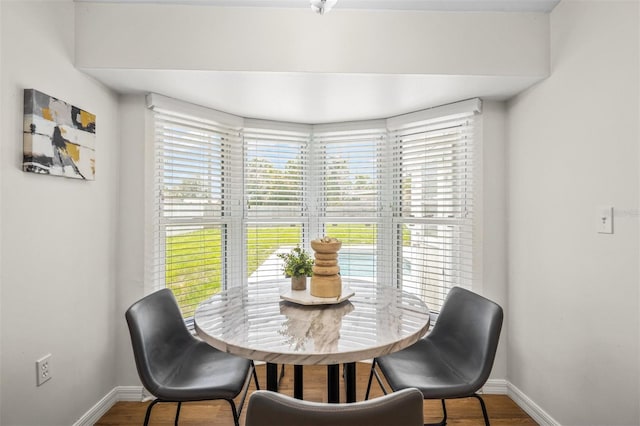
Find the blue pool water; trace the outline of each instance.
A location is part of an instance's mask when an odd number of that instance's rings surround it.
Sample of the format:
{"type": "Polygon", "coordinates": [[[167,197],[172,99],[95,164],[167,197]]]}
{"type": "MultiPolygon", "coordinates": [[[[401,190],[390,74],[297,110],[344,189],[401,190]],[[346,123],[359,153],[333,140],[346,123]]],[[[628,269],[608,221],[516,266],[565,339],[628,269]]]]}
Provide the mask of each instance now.
{"type": "Polygon", "coordinates": [[[339,258],[340,274],[343,276],[368,277],[375,275],[376,269],[376,257],[374,253],[352,252],[347,251],[345,252],[339,251],[339,258]]]}

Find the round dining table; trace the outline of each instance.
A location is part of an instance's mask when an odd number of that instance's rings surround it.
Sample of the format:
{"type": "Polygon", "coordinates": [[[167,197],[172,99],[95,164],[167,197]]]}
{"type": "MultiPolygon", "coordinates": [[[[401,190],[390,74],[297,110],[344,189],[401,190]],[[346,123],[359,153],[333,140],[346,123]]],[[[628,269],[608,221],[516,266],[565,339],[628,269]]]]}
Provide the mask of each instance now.
{"type": "Polygon", "coordinates": [[[260,281],[223,290],[200,304],[195,311],[194,326],[198,336],[212,346],[222,351],[246,358],[267,363],[267,389],[278,391],[277,364],[294,364],[294,396],[302,399],[302,365],[327,365],[328,402],[339,402],[339,365],[344,364],[347,402],[355,402],[355,362],[373,358],[398,351],[409,346],[426,334],[430,323],[429,309],[421,299],[395,287],[362,280],[343,279],[342,298],[322,299],[311,296],[308,289],[292,292],[289,279],[260,281]]]}

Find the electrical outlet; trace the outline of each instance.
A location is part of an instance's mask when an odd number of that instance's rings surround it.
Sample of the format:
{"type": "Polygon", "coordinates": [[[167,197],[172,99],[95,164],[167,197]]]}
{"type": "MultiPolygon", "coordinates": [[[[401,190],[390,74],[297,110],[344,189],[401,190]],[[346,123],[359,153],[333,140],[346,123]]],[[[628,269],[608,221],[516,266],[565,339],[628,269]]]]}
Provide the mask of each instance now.
{"type": "Polygon", "coordinates": [[[36,374],[37,386],[41,386],[43,384],[47,381],[51,379],[51,354],[48,354],[36,361],[36,374]]]}

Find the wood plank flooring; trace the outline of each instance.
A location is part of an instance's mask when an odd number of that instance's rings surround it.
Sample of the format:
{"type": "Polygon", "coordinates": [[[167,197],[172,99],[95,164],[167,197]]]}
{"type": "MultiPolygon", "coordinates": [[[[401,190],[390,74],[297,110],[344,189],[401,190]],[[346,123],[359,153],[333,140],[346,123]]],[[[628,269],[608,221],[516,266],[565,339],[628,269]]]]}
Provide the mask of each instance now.
{"type": "MultiPolygon", "coordinates": [[[[230,406],[226,401],[210,401],[212,402],[184,403],[181,410],[179,424],[186,426],[233,426],[233,421],[230,406]]],[[[505,395],[485,395],[484,397],[492,426],[537,425],[534,421],[510,399],[505,395]]],[[[148,403],[123,401],[115,404],[95,425],[99,426],[114,426],[142,425],[148,403]]],[[[448,420],[447,425],[454,426],[467,426],[484,425],[481,409],[478,401],[474,398],[447,401],[448,420]]],[[[326,402],[326,366],[304,366],[304,400],[326,402]]],[[[176,405],[171,403],[159,403],[152,410],[150,426],[173,425],[176,405]]],[[[364,400],[370,365],[366,363],[357,363],[357,401],[364,400]]],[[[439,421],[442,417],[440,401],[424,401],[424,414],[426,423],[439,421]]],[[[281,392],[289,395],[293,395],[293,368],[287,365],[285,375],[281,382],[281,392]]],[[[266,383],[265,366],[260,364],[257,369],[260,384],[263,389],[266,383]]],[[[372,389],[371,398],[383,395],[375,380],[372,389]]],[[[240,425],[243,426],[245,414],[243,409],[240,425]]],[[[341,398],[344,398],[344,386],[341,386],[341,398]]],[[[249,393],[255,389],[252,382],[249,393]]]]}

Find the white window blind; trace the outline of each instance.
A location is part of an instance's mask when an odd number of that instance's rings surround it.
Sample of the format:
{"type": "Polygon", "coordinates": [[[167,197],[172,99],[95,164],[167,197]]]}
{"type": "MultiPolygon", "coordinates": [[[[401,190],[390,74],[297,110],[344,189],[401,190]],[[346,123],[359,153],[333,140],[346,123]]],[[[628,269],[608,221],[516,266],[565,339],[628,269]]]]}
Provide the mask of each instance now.
{"type": "Polygon", "coordinates": [[[299,245],[306,249],[308,245],[308,165],[310,134],[310,126],[286,126],[271,122],[251,121],[244,131],[244,187],[245,205],[244,222],[247,276],[250,284],[258,284],[265,281],[283,278],[282,261],[276,254],[288,252],[299,245]]]}
{"type": "Polygon", "coordinates": [[[317,207],[319,213],[327,218],[354,217],[365,217],[374,218],[378,217],[381,185],[380,178],[381,165],[384,160],[384,146],[386,134],[386,129],[374,128],[375,129],[349,130],[326,132],[314,132],[313,139],[314,156],[313,167],[315,191],[320,201],[317,207]]]}
{"type": "Polygon", "coordinates": [[[264,217],[299,217],[306,214],[306,191],[308,159],[309,132],[303,132],[249,128],[244,130],[245,170],[244,174],[245,216],[249,218],[264,217]]]}
{"type": "Polygon", "coordinates": [[[283,261],[277,255],[281,253],[287,253],[297,246],[304,246],[303,238],[305,223],[277,222],[263,222],[247,221],[245,225],[246,233],[246,245],[248,280],[249,284],[259,284],[266,281],[283,279],[283,261]]]}
{"type": "Polygon", "coordinates": [[[310,126],[245,119],[177,102],[149,102],[154,116],[154,205],[151,274],[154,287],[170,287],[175,293],[185,317],[190,317],[199,303],[229,285],[254,285],[266,280],[283,279],[282,260],[276,256],[299,245],[309,251],[309,240],[328,234],[344,242],[338,256],[342,276],[397,286],[422,298],[433,310],[438,311],[450,288],[457,285],[470,288],[473,280],[474,160],[475,115],[481,110],[477,99],[382,120],[310,126]]]}
{"type": "Polygon", "coordinates": [[[240,135],[238,130],[200,117],[194,117],[154,107],[154,131],[155,151],[154,180],[155,210],[153,227],[154,251],[151,268],[155,287],[168,287],[174,292],[185,317],[192,316],[197,304],[218,291],[224,284],[225,271],[233,255],[228,249],[228,217],[232,211],[227,194],[240,190],[239,180],[233,178],[234,147],[239,147],[240,135]]]}
{"type": "Polygon", "coordinates": [[[393,146],[393,176],[392,180],[395,204],[394,222],[396,233],[396,275],[403,290],[414,293],[426,301],[432,310],[438,311],[450,288],[454,286],[471,287],[473,254],[473,159],[474,111],[407,123],[391,132],[391,142],[393,146]]]}
{"type": "Polygon", "coordinates": [[[344,125],[339,129],[323,126],[313,132],[312,186],[317,201],[314,210],[318,223],[320,236],[326,235],[340,239],[342,243],[338,261],[341,275],[345,277],[375,281],[378,277],[378,262],[384,258],[384,245],[380,244],[380,230],[386,227],[382,212],[385,197],[383,181],[387,136],[386,128],[383,122],[372,122],[373,126],[361,125],[344,125]]]}
{"type": "Polygon", "coordinates": [[[376,281],[378,277],[378,262],[384,255],[379,253],[378,236],[378,230],[381,224],[374,222],[328,222],[324,224],[325,234],[331,236],[338,238],[342,242],[342,246],[338,253],[339,257],[338,260],[340,268],[341,277],[356,280],[376,281]]]}

